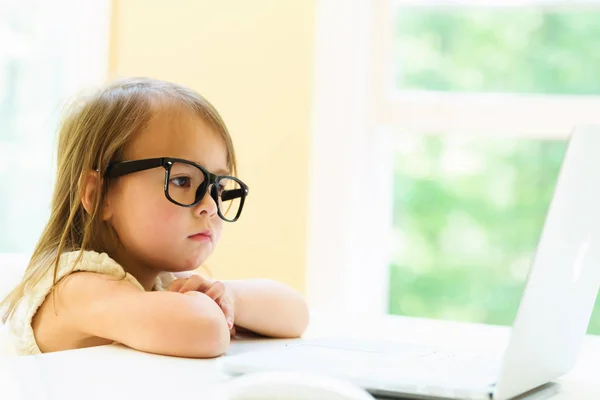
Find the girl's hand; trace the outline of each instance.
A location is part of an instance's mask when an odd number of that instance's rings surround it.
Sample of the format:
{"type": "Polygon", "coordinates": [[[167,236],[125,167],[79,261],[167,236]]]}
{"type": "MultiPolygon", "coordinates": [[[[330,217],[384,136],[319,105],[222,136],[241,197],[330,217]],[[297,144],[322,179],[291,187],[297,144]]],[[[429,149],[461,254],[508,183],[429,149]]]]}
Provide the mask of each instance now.
{"type": "Polygon", "coordinates": [[[173,281],[169,286],[167,290],[172,292],[185,293],[191,291],[197,291],[203,293],[215,301],[219,306],[225,315],[231,336],[235,336],[234,315],[234,311],[233,302],[229,292],[223,282],[219,281],[210,280],[196,274],[192,274],[189,278],[180,278],[173,281]]]}

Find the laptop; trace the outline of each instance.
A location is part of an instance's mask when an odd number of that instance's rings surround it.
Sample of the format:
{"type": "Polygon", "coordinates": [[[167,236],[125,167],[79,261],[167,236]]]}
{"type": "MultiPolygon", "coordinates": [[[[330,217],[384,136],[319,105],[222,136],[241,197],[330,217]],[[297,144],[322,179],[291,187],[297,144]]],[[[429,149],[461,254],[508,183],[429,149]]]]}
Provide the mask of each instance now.
{"type": "Polygon", "coordinates": [[[494,357],[444,349],[432,349],[414,344],[371,342],[341,337],[306,340],[283,348],[262,350],[221,358],[220,363],[222,371],[234,375],[265,371],[284,371],[314,373],[345,379],[358,385],[374,395],[394,398],[509,399],[543,386],[570,371],[576,362],[589,322],[600,284],[600,126],[576,126],[571,134],[554,193],[507,345],[504,349],[499,349],[494,357]]]}

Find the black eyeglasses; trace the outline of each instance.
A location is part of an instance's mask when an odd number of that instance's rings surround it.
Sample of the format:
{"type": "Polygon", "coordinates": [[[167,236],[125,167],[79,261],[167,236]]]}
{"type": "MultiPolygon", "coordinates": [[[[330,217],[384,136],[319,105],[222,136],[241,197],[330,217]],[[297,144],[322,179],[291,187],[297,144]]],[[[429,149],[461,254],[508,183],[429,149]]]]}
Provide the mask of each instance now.
{"type": "Polygon", "coordinates": [[[167,199],[173,203],[183,207],[192,207],[198,204],[211,186],[210,194],[216,204],[219,217],[226,221],[231,222],[237,221],[241,213],[249,188],[240,180],[232,176],[220,176],[211,173],[201,166],[191,161],[175,158],[161,157],[163,158],[155,158],[111,163],[106,170],[105,177],[114,178],[141,171],[159,167],[163,167],[165,171],[164,193],[167,199]]]}

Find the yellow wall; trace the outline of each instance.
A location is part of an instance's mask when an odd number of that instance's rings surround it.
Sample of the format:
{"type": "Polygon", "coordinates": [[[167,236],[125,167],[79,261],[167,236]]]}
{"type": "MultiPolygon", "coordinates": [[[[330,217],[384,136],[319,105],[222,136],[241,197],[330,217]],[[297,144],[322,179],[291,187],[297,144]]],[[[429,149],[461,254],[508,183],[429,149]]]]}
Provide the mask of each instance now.
{"type": "Polygon", "coordinates": [[[225,0],[114,0],[111,34],[110,77],[147,76],[173,81],[190,86],[208,98],[219,109],[231,132],[238,156],[240,176],[251,188],[242,218],[236,223],[226,225],[222,242],[208,264],[215,276],[224,279],[260,276],[275,278],[304,292],[306,256],[308,162],[311,100],[313,83],[314,24],[315,0],[225,0]]]}

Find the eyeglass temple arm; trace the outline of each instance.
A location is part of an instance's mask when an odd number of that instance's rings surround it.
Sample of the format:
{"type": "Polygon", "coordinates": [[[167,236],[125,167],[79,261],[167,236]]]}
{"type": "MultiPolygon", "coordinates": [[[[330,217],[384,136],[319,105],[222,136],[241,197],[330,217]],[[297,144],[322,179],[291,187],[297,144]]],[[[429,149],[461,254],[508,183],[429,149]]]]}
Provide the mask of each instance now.
{"type": "Polygon", "coordinates": [[[221,200],[223,201],[227,201],[242,197],[246,195],[247,195],[247,191],[245,189],[241,188],[242,189],[238,189],[223,191],[221,195],[221,200]]]}

